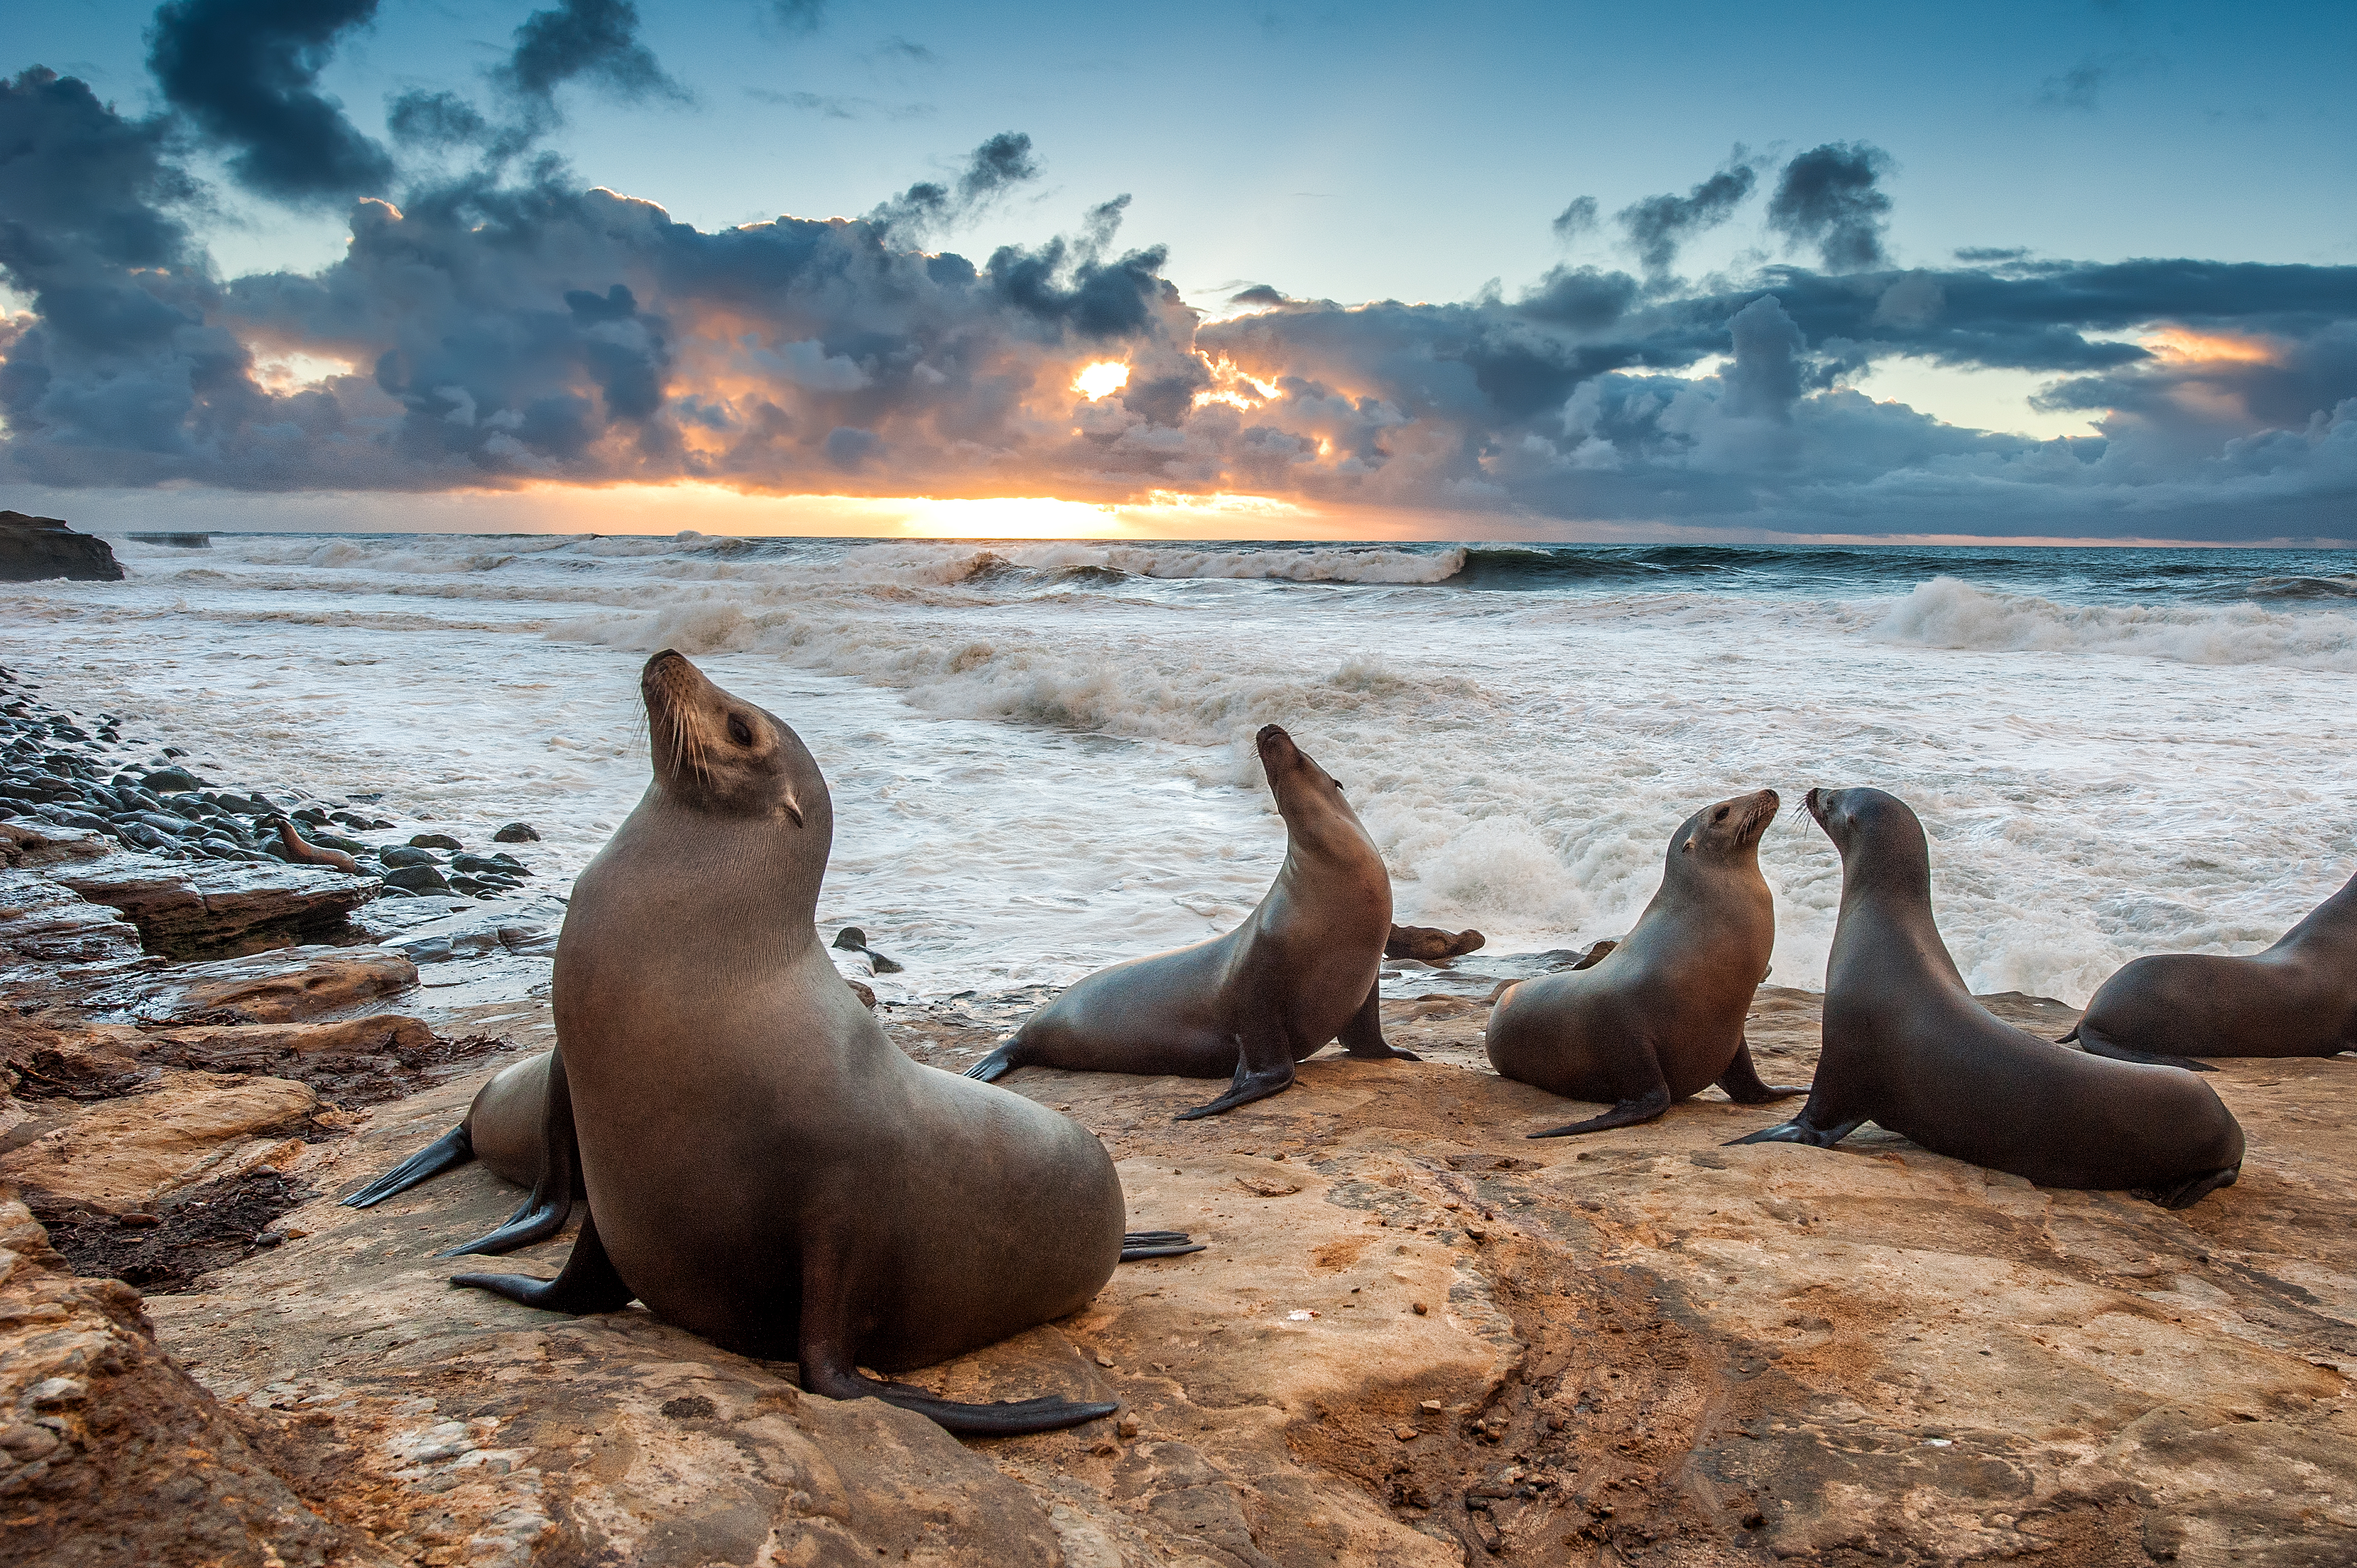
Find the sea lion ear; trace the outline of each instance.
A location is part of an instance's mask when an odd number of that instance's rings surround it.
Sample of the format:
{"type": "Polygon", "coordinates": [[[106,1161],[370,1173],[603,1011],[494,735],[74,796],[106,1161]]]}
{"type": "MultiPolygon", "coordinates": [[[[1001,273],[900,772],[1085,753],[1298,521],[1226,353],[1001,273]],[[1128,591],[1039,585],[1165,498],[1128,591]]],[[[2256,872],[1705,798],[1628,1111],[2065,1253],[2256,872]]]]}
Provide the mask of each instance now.
{"type": "Polygon", "coordinates": [[[784,798],[780,807],[784,814],[789,817],[796,828],[801,830],[804,825],[804,819],[798,802],[791,794],[788,793],[784,798]]]}
{"type": "Polygon", "coordinates": [[[1696,835],[1693,834],[1688,834],[1680,845],[1680,853],[1691,853],[1695,843],[1696,835]]]}

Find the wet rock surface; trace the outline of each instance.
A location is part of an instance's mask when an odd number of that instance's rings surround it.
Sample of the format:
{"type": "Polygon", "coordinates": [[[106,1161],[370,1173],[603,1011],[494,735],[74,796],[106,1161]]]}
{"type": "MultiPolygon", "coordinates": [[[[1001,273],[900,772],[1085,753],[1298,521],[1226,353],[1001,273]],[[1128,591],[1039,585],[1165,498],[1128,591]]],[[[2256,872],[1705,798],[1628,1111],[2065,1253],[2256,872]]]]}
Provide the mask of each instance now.
{"type": "Polygon", "coordinates": [[[13,510],[0,510],[0,582],[30,582],[59,579],[113,582],[124,578],[124,570],[106,541],[72,530],[64,520],[28,515],[13,510]]]}
{"type": "MultiPolygon", "coordinates": [[[[1123,1268],[1088,1309],[914,1379],[963,1400],[1051,1393],[1121,1401],[1119,1415],[1061,1434],[959,1444],[904,1412],[800,1394],[790,1366],[734,1358],[638,1310],[569,1320],[450,1287],[434,1251],[497,1223],[520,1195],[472,1165],[366,1212],[331,1201],[456,1123],[480,1077],[511,1057],[373,1112],[348,1135],[304,1145],[283,1178],[316,1196],[270,1222],[288,1239],[148,1303],[163,1342],[242,1421],[313,1514],[410,1562],[681,1563],[879,1561],[1146,1563],[2327,1563],[2357,1556],[2357,1466],[2345,1369],[2357,1361],[2347,1216],[2357,1202],[2339,1106],[2357,1090],[2357,1061],[2227,1062],[2212,1079],[2252,1136],[2241,1184],[2174,1215],[2120,1194],[2056,1192],[1957,1164],[1871,1128],[1838,1150],[1722,1144],[1778,1117],[1707,1093],[1652,1124],[1573,1140],[1526,1141],[1566,1104],[1480,1067],[1480,1004],[1440,995],[1386,1004],[1387,1035],[1423,1062],[1309,1061],[1295,1090],[1210,1122],[1174,1123],[1200,1082],[1023,1069],[1006,1082],[1095,1129],[1120,1163],[1133,1225],[1189,1229],[1209,1251],[1123,1268]]],[[[1803,1081],[1814,1065],[1817,998],[1770,988],[1755,1005],[1749,1037],[1766,1077],[1803,1081]]],[[[888,1031],[920,1060],[962,1069],[997,1037],[945,1009],[888,1007],[888,1031]]],[[[1988,1000],[2023,1026],[2060,1034],[2072,1010],[2032,997],[1988,1000]]],[[[516,1256],[525,1272],[554,1273],[568,1239],[516,1256]]],[[[513,1029],[521,1049],[545,1045],[545,1020],[513,1029]]]]}

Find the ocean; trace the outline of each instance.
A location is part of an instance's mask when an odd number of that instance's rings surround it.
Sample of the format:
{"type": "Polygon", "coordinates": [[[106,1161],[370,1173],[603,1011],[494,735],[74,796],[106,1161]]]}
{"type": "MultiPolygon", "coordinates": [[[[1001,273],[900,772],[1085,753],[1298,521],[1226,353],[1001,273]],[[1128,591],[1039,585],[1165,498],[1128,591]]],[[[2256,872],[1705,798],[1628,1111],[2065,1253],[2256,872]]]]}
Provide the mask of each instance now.
{"type": "Polygon", "coordinates": [[[1809,786],[1877,785],[1909,800],[1931,832],[1937,918],[1971,985],[2083,1001],[2121,962],[2152,950],[2246,952],[2266,944],[2357,870],[2357,557],[2330,551],[880,542],[625,536],[298,535],[217,533],[202,552],[115,538],[124,582],[0,585],[0,660],[35,678],[52,705],[122,715],[125,737],[181,745],[216,781],[341,800],[365,794],[399,832],[450,832],[475,847],[501,822],[528,820],[541,908],[596,852],[647,781],[635,673],[645,654],[670,646],[798,729],[829,778],[838,824],[821,928],[855,924],[903,968],[875,982],[886,998],[934,998],[1062,983],[1104,963],[1217,934],[1254,906],[1285,843],[1250,739],[1275,721],[1339,778],[1391,865],[1400,922],[1482,929],[1493,954],[1570,947],[1625,931],[1653,891],[1671,830],[1704,804],[1768,785],[1787,802],[1761,853],[1779,910],[1774,983],[1821,987],[1839,895],[1839,859],[1800,806],[1809,786]]]}

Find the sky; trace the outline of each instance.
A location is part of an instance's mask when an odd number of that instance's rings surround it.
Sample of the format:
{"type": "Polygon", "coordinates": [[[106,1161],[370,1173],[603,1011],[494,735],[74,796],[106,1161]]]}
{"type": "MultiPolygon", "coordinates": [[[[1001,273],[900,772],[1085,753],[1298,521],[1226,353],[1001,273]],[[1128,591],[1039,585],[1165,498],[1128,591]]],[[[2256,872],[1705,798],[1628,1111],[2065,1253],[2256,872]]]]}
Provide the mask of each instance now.
{"type": "Polygon", "coordinates": [[[2344,542],[2357,538],[2357,7],[2132,4],[1637,8],[1552,5],[981,8],[786,0],[445,6],[404,0],[67,0],[11,18],[0,74],[0,503],[110,526],[564,527],[643,515],[645,530],[1618,539],[2011,538],[2344,542]]]}

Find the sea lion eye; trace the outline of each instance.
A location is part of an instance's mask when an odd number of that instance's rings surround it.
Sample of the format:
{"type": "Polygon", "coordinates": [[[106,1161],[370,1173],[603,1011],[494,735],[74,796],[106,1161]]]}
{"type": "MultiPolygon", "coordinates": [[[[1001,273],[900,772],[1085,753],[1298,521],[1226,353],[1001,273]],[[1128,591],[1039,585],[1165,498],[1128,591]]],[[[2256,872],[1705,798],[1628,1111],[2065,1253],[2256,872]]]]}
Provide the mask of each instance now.
{"type": "Polygon", "coordinates": [[[1722,806],[1714,812],[1713,822],[1723,822],[1728,815],[1728,807],[1722,806]]]}
{"type": "Polygon", "coordinates": [[[727,721],[727,730],[730,739],[738,746],[750,746],[753,737],[750,728],[741,717],[732,714],[727,721]]]}

